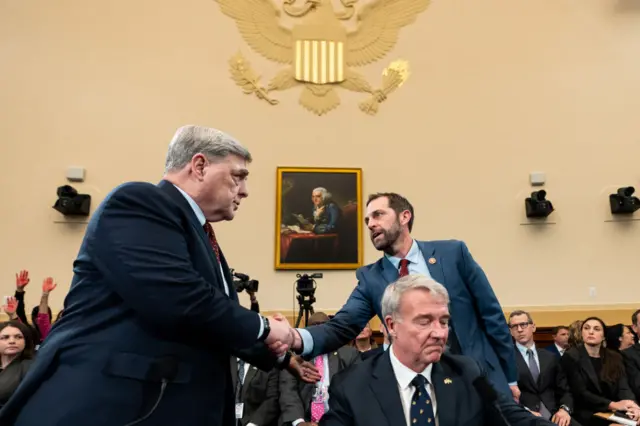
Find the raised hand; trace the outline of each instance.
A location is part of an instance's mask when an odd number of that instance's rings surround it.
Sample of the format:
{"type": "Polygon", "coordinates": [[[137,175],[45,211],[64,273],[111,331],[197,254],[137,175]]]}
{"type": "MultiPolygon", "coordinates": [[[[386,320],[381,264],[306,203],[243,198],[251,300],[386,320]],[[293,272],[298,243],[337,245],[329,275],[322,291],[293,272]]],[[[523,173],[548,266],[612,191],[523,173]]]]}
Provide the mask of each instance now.
{"type": "Polygon", "coordinates": [[[24,287],[29,284],[30,281],[29,276],[29,272],[26,270],[21,270],[20,272],[16,274],[16,289],[21,292],[24,291],[24,287]]]}
{"type": "Polygon", "coordinates": [[[48,294],[56,288],[57,286],[52,277],[48,277],[43,280],[42,289],[43,293],[48,294]]]}
{"type": "Polygon", "coordinates": [[[10,318],[10,319],[14,319],[16,315],[16,311],[18,306],[18,302],[16,298],[14,297],[8,297],[6,303],[2,307],[4,311],[10,318]]]}

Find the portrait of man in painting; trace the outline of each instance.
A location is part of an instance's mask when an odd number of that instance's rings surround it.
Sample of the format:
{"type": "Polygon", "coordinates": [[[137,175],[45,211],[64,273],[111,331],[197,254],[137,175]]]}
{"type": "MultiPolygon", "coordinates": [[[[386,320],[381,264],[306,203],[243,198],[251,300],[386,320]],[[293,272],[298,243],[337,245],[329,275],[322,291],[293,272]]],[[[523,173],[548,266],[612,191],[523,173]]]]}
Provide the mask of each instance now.
{"type": "Polygon", "coordinates": [[[293,168],[279,167],[277,174],[277,208],[276,269],[354,269],[362,265],[362,246],[361,169],[315,168],[293,168]]]}

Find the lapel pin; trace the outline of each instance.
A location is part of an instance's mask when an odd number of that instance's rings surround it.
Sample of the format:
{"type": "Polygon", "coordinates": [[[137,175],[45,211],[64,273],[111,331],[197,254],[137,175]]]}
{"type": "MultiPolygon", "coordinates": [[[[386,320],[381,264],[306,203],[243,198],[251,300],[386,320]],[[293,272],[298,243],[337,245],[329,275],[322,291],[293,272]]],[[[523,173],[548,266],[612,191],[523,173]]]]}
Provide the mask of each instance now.
{"type": "Polygon", "coordinates": [[[332,354],[337,356],[338,354],[339,353],[335,352],[332,354]]]}
{"type": "Polygon", "coordinates": [[[437,261],[436,260],[434,257],[432,257],[428,260],[429,264],[436,264],[437,261]]]}
{"type": "Polygon", "coordinates": [[[444,381],[445,384],[451,384],[452,382],[453,381],[449,378],[445,378],[444,381]]]}

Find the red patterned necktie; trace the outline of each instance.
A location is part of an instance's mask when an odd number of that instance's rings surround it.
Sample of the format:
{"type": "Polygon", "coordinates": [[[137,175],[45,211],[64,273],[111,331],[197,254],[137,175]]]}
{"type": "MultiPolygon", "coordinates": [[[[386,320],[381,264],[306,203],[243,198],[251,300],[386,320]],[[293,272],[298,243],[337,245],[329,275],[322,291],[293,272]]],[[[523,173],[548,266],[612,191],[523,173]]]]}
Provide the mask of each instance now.
{"type": "Polygon", "coordinates": [[[215,253],[218,262],[220,262],[220,251],[218,243],[213,229],[210,223],[206,222],[204,226],[203,225],[204,230],[208,237],[211,245],[215,253]]]}
{"type": "Polygon", "coordinates": [[[403,277],[409,275],[408,264],[409,266],[410,261],[406,259],[402,259],[400,260],[399,273],[399,277],[403,277]]]}

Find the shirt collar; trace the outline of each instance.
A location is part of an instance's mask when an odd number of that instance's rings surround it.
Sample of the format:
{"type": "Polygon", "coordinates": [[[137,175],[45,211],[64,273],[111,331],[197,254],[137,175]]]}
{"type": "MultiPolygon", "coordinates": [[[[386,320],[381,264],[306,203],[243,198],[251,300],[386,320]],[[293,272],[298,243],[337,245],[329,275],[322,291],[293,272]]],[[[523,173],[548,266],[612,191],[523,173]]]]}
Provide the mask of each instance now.
{"type": "Polygon", "coordinates": [[[565,352],[565,349],[561,347],[556,343],[554,341],[554,344],[561,355],[562,354],[565,352]]]}
{"type": "MultiPolygon", "coordinates": [[[[413,239],[412,245],[410,249],[405,258],[411,262],[411,263],[415,264],[419,263],[420,251],[417,242],[413,239]]],[[[385,257],[393,264],[396,269],[398,269],[402,258],[394,256],[391,256],[385,253],[385,257]]]]}
{"type": "Polygon", "coordinates": [[[187,201],[191,207],[197,218],[201,226],[204,226],[206,222],[206,218],[202,210],[192,198],[184,191],[180,188],[178,186],[174,185],[177,190],[182,194],[187,201]]]}
{"type": "MultiPolygon", "coordinates": [[[[411,384],[412,380],[416,377],[417,373],[404,365],[398,359],[394,353],[393,346],[392,344],[389,348],[390,359],[393,370],[397,381],[401,389],[404,390],[408,388],[411,384]]],[[[426,378],[429,383],[431,383],[431,375],[433,364],[429,364],[421,374],[426,378]]]]}
{"type": "Polygon", "coordinates": [[[534,355],[537,355],[536,350],[535,343],[532,344],[531,347],[527,347],[517,342],[516,341],[516,346],[520,351],[521,353],[526,354],[529,349],[531,349],[532,350],[534,355]]]}

